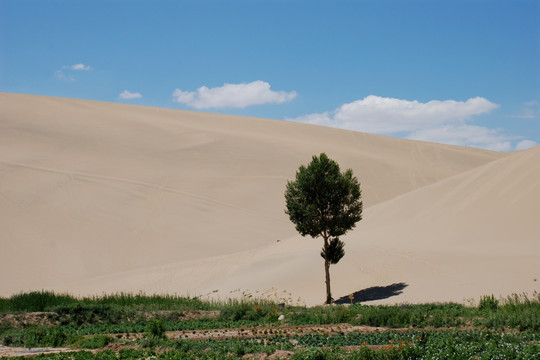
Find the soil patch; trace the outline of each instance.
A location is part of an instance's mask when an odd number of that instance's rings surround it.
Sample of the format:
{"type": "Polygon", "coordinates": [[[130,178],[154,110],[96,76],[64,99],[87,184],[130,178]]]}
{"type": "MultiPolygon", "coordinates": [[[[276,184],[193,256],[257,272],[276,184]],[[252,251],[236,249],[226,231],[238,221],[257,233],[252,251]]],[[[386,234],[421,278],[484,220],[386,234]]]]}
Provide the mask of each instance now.
{"type": "Polygon", "coordinates": [[[8,314],[0,315],[0,322],[4,327],[17,328],[22,328],[30,326],[43,326],[54,325],[58,324],[58,314],[54,312],[31,312],[27,313],[13,314],[8,314]]]}
{"type": "Polygon", "coordinates": [[[16,357],[20,356],[29,357],[36,356],[41,354],[54,353],[73,352],[78,350],[66,348],[29,348],[11,347],[7,347],[0,344],[0,357],[16,357]]]}

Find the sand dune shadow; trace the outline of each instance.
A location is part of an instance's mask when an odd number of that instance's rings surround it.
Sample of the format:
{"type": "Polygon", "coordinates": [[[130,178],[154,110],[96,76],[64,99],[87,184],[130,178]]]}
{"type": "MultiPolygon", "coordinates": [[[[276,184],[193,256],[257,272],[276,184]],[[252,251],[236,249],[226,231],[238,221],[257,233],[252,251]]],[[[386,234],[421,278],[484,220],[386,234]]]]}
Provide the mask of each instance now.
{"type": "Polygon", "coordinates": [[[401,294],[404,288],[408,286],[408,284],[401,282],[400,283],[396,283],[386,286],[377,286],[368,288],[355,292],[350,295],[344,296],[334,301],[334,303],[339,304],[351,304],[351,296],[352,294],[352,303],[357,303],[378,300],[384,299],[401,294]]]}

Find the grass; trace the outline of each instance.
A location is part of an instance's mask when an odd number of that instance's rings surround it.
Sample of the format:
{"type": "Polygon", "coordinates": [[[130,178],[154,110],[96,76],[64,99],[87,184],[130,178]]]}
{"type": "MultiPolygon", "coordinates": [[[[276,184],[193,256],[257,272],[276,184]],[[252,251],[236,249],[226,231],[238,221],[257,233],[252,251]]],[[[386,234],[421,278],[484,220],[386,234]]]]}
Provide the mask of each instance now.
{"type": "Polygon", "coordinates": [[[219,303],[205,302],[197,298],[184,297],[173,295],[148,295],[141,293],[137,294],[119,293],[100,296],[77,298],[67,294],[56,294],[50,291],[35,291],[14,295],[9,298],[0,298],[0,314],[5,313],[36,312],[53,311],[57,308],[62,307],[68,307],[76,305],[85,306],[99,306],[118,307],[123,309],[147,311],[158,310],[175,310],[179,311],[202,310],[209,310],[221,307],[219,303]]]}
{"type": "Polygon", "coordinates": [[[46,291],[33,291],[35,292],[21,293],[8,298],[0,298],[0,313],[37,312],[41,312],[49,310],[53,307],[74,304],[80,301],[70,295],[56,294],[54,292],[46,291]]]}
{"type": "MultiPolygon", "coordinates": [[[[199,299],[167,295],[119,294],[80,298],[44,291],[18,294],[8,298],[0,298],[0,342],[5,345],[30,347],[67,346],[82,349],[102,349],[112,344],[131,344],[138,348],[130,352],[75,353],[70,358],[101,359],[106,353],[109,359],[124,358],[128,359],[154,356],[158,358],[237,358],[245,354],[264,353],[270,354],[278,350],[294,351],[293,359],[426,359],[445,358],[441,354],[454,359],[485,358],[540,359],[540,294],[511,296],[505,299],[496,299],[492,296],[483,297],[477,307],[451,303],[390,306],[373,306],[360,304],[311,307],[293,306],[281,307],[273,301],[248,299],[220,301],[203,301],[199,299]],[[327,334],[314,332],[287,334],[271,329],[283,324],[278,319],[279,315],[285,315],[284,325],[350,324],[402,329],[398,331],[327,334]],[[165,331],[231,328],[248,328],[257,326],[266,329],[248,338],[197,340],[175,340],[167,338],[165,331]],[[138,340],[125,340],[119,333],[140,333],[138,340]],[[344,346],[358,346],[354,351],[345,351],[344,346]]],[[[42,355],[52,359],[68,358],[66,354],[42,355]]]]}

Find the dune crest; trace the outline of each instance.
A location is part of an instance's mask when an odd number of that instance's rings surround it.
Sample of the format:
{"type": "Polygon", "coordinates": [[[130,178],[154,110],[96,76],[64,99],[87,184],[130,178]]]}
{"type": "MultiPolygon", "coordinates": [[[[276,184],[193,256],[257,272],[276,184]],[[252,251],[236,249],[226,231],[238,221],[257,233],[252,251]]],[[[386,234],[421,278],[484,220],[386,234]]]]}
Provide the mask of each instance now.
{"type": "MultiPolygon", "coordinates": [[[[271,287],[316,304],[324,282],[316,274],[322,270],[319,241],[299,237],[285,215],[283,193],[287,179],[292,179],[299,165],[309,162],[312,155],[325,152],[344,168],[352,168],[362,183],[365,217],[356,230],[347,237],[347,256],[332,269],[335,297],[367,287],[405,281],[409,286],[393,300],[421,301],[433,297],[428,291],[434,277],[447,273],[438,258],[459,260],[462,252],[448,258],[446,236],[458,235],[462,244],[471,244],[470,233],[479,239],[466,255],[465,271],[472,271],[476,261],[480,269],[490,257],[499,261],[509,252],[508,261],[519,261],[523,268],[537,259],[538,241],[526,234],[539,233],[531,218],[540,211],[531,200],[538,197],[537,149],[508,155],[476,149],[412,141],[283,121],[51,97],[0,93],[0,238],[3,250],[0,254],[0,296],[33,289],[51,289],[82,294],[122,291],[166,292],[192,295],[220,289],[222,297],[238,287],[260,291],[271,287]],[[487,196],[496,191],[511,210],[526,209],[525,214],[501,217],[496,197],[487,196]],[[512,248],[508,234],[520,234],[521,253],[512,248]],[[497,247],[486,247],[486,237],[492,238],[497,247]],[[488,224],[493,213],[497,225],[488,224]],[[394,280],[396,273],[408,278],[394,280]],[[437,234],[438,242],[427,240],[437,234]],[[415,260],[428,264],[420,268],[415,260]]],[[[492,279],[494,274],[487,273],[477,279],[492,279]]],[[[446,280],[450,283],[462,279],[457,275],[446,280]]],[[[535,288],[518,285],[515,291],[535,288]]],[[[468,289],[457,287],[466,296],[468,289]]]]}

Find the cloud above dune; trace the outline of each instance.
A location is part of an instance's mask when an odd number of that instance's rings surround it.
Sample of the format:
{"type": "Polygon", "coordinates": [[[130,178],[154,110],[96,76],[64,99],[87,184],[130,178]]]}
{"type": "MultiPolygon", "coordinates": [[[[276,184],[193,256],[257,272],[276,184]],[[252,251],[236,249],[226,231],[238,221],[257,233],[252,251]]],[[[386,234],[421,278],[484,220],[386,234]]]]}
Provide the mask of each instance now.
{"type": "Polygon", "coordinates": [[[523,140],[516,144],[515,150],[524,150],[540,145],[534,141],[528,140],[523,140]]]}
{"type": "Polygon", "coordinates": [[[290,120],[319,125],[346,129],[370,133],[389,135],[399,135],[410,139],[464,146],[470,146],[499,151],[508,151],[521,149],[534,143],[529,140],[523,140],[514,148],[512,143],[522,137],[508,135],[501,129],[491,129],[486,127],[467,124],[475,116],[488,113],[500,107],[482,97],[474,97],[465,101],[447,100],[434,100],[426,102],[413,101],[369,95],[363,99],[344,104],[333,111],[304,115],[290,120]]]}
{"type": "Polygon", "coordinates": [[[60,69],[55,71],[55,77],[59,80],[70,82],[74,82],[78,79],[74,76],[74,71],[89,71],[92,69],[90,66],[79,63],[80,64],[66,65],[62,66],[60,69]]]}
{"type": "Polygon", "coordinates": [[[500,129],[490,129],[486,127],[469,125],[445,125],[447,126],[424,129],[413,132],[406,137],[410,139],[463,146],[472,146],[495,151],[513,151],[512,142],[520,137],[507,135],[500,129]]]}
{"type": "Polygon", "coordinates": [[[428,126],[434,126],[446,124],[450,122],[461,122],[472,116],[488,112],[500,106],[480,97],[472,98],[464,101],[447,100],[443,101],[433,100],[426,103],[369,95],[363,99],[342,105],[334,111],[317,114],[311,114],[297,118],[293,120],[315,124],[373,133],[384,134],[392,134],[400,132],[408,132],[422,129],[428,126]]]}
{"type": "Polygon", "coordinates": [[[91,67],[87,65],[85,65],[81,63],[77,64],[76,64],[69,66],[70,69],[78,71],[87,71],[91,70],[91,67]]]}
{"type": "Polygon", "coordinates": [[[134,92],[134,93],[127,90],[124,90],[123,92],[119,94],[119,99],[123,99],[126,100],[142,98],[143,96],[138,92],[134,92]]]}
{"type": "Polygon", "coordinates": [[[537,100],[534,100],[523,103],[522,113],[517,116],[518,118],[525,119],[536,119],[540,118],[540,102],[536,101],[537,100]]]}
{"type": "Polygon", "coordinates": [[[272,91],[269,83],[259,80],[248,83],[230,84],[226,83],[220,87],[209,88],[205,86],[200,87],[195,91],[183,91],[177,88],[173,93],[173,101],[185,104],[196,109],[215,108],[244,108],[248,106],[272,103],[282,103],[290,101],[298,95],[295,91],[288,92],[282,91],[272,91]]]}
{"type": "Polygon", "coordinates": [[[67,74],[63,71],[62,70],[59,70],[55,71],[55,77],[59,80],[63,81],[72,82],[76,81],[76,79],[73,75],[67,74]]]}

